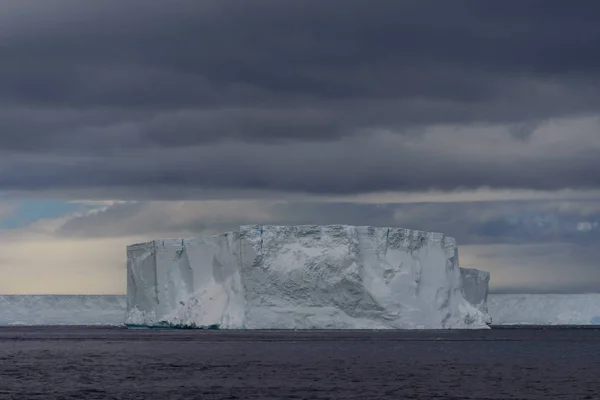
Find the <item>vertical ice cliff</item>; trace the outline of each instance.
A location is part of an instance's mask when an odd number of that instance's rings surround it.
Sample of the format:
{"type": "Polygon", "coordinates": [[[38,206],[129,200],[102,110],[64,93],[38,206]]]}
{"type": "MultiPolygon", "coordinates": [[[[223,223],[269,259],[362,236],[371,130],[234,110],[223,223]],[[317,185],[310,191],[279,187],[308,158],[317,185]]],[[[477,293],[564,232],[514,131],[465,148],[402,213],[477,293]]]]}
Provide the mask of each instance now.
{"type": "Polygon", "coordinates": [[[157,240],[128,247],[127,325],[153,325],[215,327],[226,329],[394,329],[427,328],[485,328],[488,317],[484,308],[476,308],[464,296],[488,296],[485,278],[485,295],[477,289],[463,288],[464,274],[459,267],[456,240],[441,234],[395,228],[358,227],[330,225],[326,226],[243,226],[235,231],[212,237],[157,240]]]}
{"type": "Polygon", "coordinates": [[[466,300],[485,313],[488,313],[488,309],[487,305],[489,284],[490,276],[489,272],[471,268],[460,268],[461,272],[462,286],[463,294],[466,300]]]}
{"type": "Polygon", "coordinates": [[[493,322],[491,317],[488,312],[488,296],[490,276],[489,272],[471,268],[460,268],[462,285],[462,292],[466,300],[480,311],[486,315],[486,322],[489,326],[493,322]]]}

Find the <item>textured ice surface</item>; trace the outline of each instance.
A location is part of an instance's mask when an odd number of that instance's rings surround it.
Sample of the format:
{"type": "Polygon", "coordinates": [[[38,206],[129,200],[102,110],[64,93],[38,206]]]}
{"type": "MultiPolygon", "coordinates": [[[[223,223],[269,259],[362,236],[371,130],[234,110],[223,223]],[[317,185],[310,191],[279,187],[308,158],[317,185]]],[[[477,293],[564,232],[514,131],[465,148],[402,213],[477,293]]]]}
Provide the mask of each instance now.
{"type": "Polygon", "coordinates": [[[0,325],[119,325],[123,324],[126,308],[126,297],[117,295],[0,295],[0,325]]]}
{"type": "MultiPolygon", "coordinates": [[[[380,228],[331,225],[327,226],[243,226],[235,231],[212,237],[159,240],[128,246],[127,280],[127,323],[131,325],[212,326],[228,329],[399,329],[422,328],[485,328],[488,316],[466,300],[463,290],[455,240],[442,234],[394,228],[380,228]]],[[[477,288],[467,291],[481,297],[477,288]]]]}
{"type": "Polygon", "coordinates": [[[494,324],[509,325],[600,325],[600,294],[489,294],[488,299],[488,308],[494,324]]]}

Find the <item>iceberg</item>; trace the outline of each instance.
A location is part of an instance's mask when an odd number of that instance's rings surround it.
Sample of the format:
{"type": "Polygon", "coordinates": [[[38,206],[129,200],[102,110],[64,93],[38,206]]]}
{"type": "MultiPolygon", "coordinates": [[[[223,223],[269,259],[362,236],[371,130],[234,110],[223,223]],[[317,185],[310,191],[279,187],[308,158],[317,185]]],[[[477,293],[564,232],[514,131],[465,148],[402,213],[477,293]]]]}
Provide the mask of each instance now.
{"type": "Polygon", "coordinates": [[[592,294],[490,294],[488,298],[488,307],[495,325],[600,325],[600,294],[594,293],[592,294]]]}
{"type": "Polygon", "coordinates": [[[486,273],[460,272],[456,240],[443,234],[395,228],[358,227],[341,225],[321,226],[241,226],[237,230],[214,236],[193,238],[156,240],[127,246],[127,326],[158,326],[233,329],[419,329],[488,328],[489,317],[484,309],[489,277],[486,273]]]}
{"type": "Polygon", "coordinates": [[[121,295],[0,295],[0,326],[17,325],[123,325],[126,309],[126,297],[121,295]]]}

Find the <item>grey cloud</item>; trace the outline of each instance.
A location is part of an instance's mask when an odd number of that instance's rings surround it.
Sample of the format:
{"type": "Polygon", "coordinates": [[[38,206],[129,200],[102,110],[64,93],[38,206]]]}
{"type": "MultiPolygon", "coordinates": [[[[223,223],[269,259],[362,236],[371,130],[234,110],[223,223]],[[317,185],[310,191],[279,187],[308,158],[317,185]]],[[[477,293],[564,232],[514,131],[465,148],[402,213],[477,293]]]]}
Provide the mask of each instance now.
{"type": "MultiPolygon", "coordinates": [[[[15,26],[4,35],[2,73],[5,98],[36,102],[63,102],[72,106],[126,104],[133,108],[141,104],[161,106],[207,103],[219,92],[237,84],[273,93],[271,104],[307,96],[309,100],[351,98],[409,99],[416,97],[474,104],[495,98],[508,81],[524,76],[534,79],[564,75],[558,81],[577,82],[570,73],[582,73],[583,83],[593,84],[600,62],[595,50],[599,32],[589,7],[550,6],[545,3],[533,8],[510,2],[498,5],[469,1],[456,3],[375,1],[367,4],[356,1],[334,1],[325,6],[321,2],[309,1],[298,5],[268,1],[257,1],[242,5],[233,1],[210,2],[179,1],[171,3],[152,1],[105,2],[101,5],[67,3],[53,0],[55,7],[37,15],[30,2],[20,6],[36,17],[34,27],[15,26]]],[[[244,99],[247,104],[268,99],[258,96],[244,99]]],[[[597,3],[586,4],[597,9],[597,3]]],[[[243,100],[233,97],[230,102],[243,100]]]]}
{"type": "Polygon", "coordinates": [[[548,190],[567,188],[593,188],[598,186],[597,172],[600,167],[600,148],[594,148],[593,137],[581,136],[579,143],[561,145],[532,143],[525,145],[520,141],[498,137],[493,131],[486,139],[484,128],[476,141],[469,131],[464,134],[443,130],[412,139],[388,134],[372,134],[368,137],[355,137],[333,142],[304,142],[268,145],[251,143],[229,142],[218,145],[167,149],[137,148],[114,150],[96,154],[90,152],[73,153],[69,156],[53,155],[28,156],[5,154],[0,160],[0,188],[29,190],[109,187],[125,187],[141,191],[153,188],[158,191],[189,187],[205,189],[234,189],[346,194],[384,190],[424,190],[431,189],[450,190],[460,187],[471,188],[485,186],[504,188],[530,188],[548,190]]]}
{"type": "Polygon", "coordinates": [[[349,203],[332,203],[298,202],[263,200],[223,201],[209,201],[176,203],[172,202],[154,202],[122,203],[113,205],[100,212],[70,218],[56,233],[65,236],[88,237],[107,237],[137,235],[153,235],[157,237],[174,232],[198,235],[202,234],[223,232],[244,224],[342,224],[388,226],[394,223],[394,207],[389,205],[361,205],[349,203]]]}
{"type": "Polygon", "coordinates": [[[590,245],[581,245],[570,243],[553,243],[549,244],[519,245],[487,245],[465,246],[459,249],[461,260],[461,265],[486,269],[491,272],[490,290],[495,293],[595,293],[600,283],[600,271],[598,264],[600,253],[597,243],[590,245]]]}
{"type": "Polygon", "coordinates": [[[336,224],[386,226],[396,226],[414,229],[443,232],[456,238],[460,245],[555,243],[591,244],[600,242],[600,208],[598,201],[523,201],[381,204],[359,204],[346,202],[326,203],[315,201],[279,201],[254,199],[237,201],[161,202],[149,202],[116,204],[101,212],[72,218],[59,229],[58,234],[69,236],[94,236],[163,235],[169,232],[186,232],[194,234],[227,230],[242,224],[336,224]]]}
{"type": "Polygon", "coordinates": [[[128,187],[141,192],[192,187],[209,190],[261,190],[320,193],[358,193],[368,191],[472,188],[479,187],[556,189],[567,188],[597,188],[598,126],[569,146],[554,147],[540,142],[548,118],[590,116],[600,110],[600,58],[596,49],[600,31],[594,18],[597,2],[583,2],[576,8],[557,1],[501,2],[374,1],[286,2],[259,0],[241,4],[235,1],[105,1],[93,4],[66,0],[49,0],[41,7],[34,1],[12,1],[0,19],[0,190],[60,190],[128,187]],[[465,135],[463,127],[478,126],[465,135]],[[432,129],[442,129],[430,140],[432,129]],[[384,131],[396,138],[381,138],[384,131]]]}
{"type": "Polygon", "coordinates": [[[458,239],[459,243],[467,245],[501,243],[517,245],[531,243],[563,243],[586,244],[600,243],[600,208],[597,200],[571,202],[567,201],[511,201],[489,202],[437,203],[408,204],[396,207],[396,223],[421,229],[447,232],[458,239]]]}

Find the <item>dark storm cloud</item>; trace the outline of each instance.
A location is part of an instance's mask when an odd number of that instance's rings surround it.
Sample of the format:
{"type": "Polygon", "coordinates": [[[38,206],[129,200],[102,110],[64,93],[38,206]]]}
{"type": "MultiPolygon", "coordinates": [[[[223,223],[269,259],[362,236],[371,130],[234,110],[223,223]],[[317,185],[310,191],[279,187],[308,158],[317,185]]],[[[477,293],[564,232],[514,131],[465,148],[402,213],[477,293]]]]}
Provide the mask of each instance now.
{"type": "Polygon", "coordinates": [[[550,189],[597,187],[600,153],[597,125],[571,146],[553,148],[530,140],[547,118],[585,116],[600,110],[599,3],[585,0],[574,6],[559,1],[451,2],[425,1],[208,1],[107,1],[91,3],[67,0],[7,1],[0,21],[0,189],[106,188],[127,186],[141,190],[183,187],[347,193],[383,190],[448,189],[483,186],[550,189]],[[502,155],[484,131],[458,134],[457,129],[477,123],[482,131],[499,124],[502,155]],[[429,143],[429,128],[443,127],[429,143]],[[381,131],[392,131],[396,139],[382,138],[381,131]]]}
{"type": "Polygon", "coordinates": [[[546,148],[542,151],[509,141],[501,145],[491,142],[494,147],[489,149],[478,146],[471,148],[452,147],[454,143],[444,141],[443,132],[427,141],[404,146],[404,138],[388,135],[373,135],[340,142],[316,143],[300,143],[292,145],[262,145],[235,143],[200,147],[180,148],[167,151],[159,149],[138,149],[106,151],[95,155],[85,154],[73,154],[68,157],[52,155],[36,156],[6,155],[0,158],[0,187],[17,188],[27,190],[62,188],[95,187],[109,188],[117,186],[159,191],[176,191],[180,188],[193,187],[212,189],[237,189],[342,194],[383,190],[415,190],[433,188],[450,191],[458,186],[477,187],[488,185],[497,187],[545,189],[594,187],[598,182],[597,172],[600,167],[598,151],[584,142],[572,151],[567,146],[546,148]]]}

